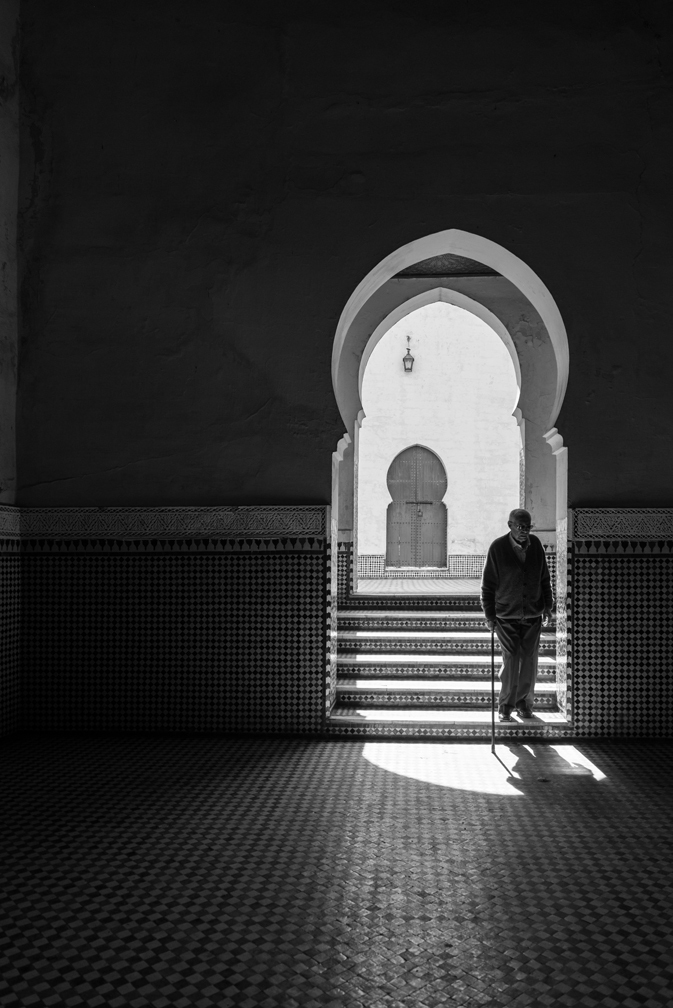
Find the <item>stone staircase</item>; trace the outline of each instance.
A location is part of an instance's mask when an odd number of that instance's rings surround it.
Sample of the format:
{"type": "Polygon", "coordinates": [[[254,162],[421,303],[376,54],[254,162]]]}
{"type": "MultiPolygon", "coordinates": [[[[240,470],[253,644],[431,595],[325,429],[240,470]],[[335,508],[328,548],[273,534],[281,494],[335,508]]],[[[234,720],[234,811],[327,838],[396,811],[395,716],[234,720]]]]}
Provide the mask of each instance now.
{"type": "MultiPolygon", "coordinates": [[[[346,606],[338,612],[336,701],[329,720],[329,728],[344,729],[366,726],[368,734],[438,734],[483,734],[491,728],[491,639],[475,596],[447,599],[410,599],[403,596],[354,599],[353,595],[346,606]]],[[[498,733],[525,728],[539,731],[547,726],[566,722],[557,705],[555,666],[555,628],[543,630],[533,719],[516,719],[512,725],[497,724],[498,733]]],[[[501,662],[499,645],[496,637],[496,675],[501,662]]]]}

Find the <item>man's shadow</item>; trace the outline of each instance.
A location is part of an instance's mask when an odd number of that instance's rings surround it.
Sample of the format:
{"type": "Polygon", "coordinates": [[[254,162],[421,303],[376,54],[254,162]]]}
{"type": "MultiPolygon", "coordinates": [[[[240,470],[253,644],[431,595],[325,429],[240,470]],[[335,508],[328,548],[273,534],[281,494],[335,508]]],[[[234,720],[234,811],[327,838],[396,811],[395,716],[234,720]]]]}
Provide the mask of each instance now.
{"type": "Polygon", "coordinates": [[[503,758],[496,752],[494,756],[508,772],[508,783],[525,795],[533,786],[537,789],[540,783],[549,783],[556,779],[572,779],[584,786],[597,783],[592,772],[588,767],[565,758],[554,748],[545,744],[530,746],[521,743],[505,742],[500,744],[495,748],[506,749],[510,755],[503,758]]]}

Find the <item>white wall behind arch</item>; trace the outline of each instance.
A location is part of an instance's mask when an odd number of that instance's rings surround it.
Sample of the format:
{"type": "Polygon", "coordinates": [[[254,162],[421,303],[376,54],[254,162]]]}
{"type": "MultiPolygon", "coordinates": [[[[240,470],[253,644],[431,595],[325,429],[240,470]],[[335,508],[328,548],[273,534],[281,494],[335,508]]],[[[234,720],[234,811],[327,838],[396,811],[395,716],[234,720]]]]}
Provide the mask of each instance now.
{"type": "Polygon", "coordinates": [[[386,536],[386,510],[390,500],[386,482],[387,469],[398,452],[417,442],[437,452],[447,470],[448,554],[483,554],[491,540],[505,531],[508,512],[519,504],[519,463],[521,439],[513,414],[520,388],[506,343],[480,318],[456,305],[435,301],[408,314],[393,325],[374,346],[362,376],[362,399],[365,415],[358,438],[358,554],[385,554],[386,536]],[[412,374],[405,373],[401,362],[410,334],[415,361],[412,374]]]}
{"type": "Polygon", "coordinates": [[[480,318],[498,334],[503,341],[510,355],[519,389],[521,388],[521,370],[517,352],[510,334],[500,319],[479,302],[459,291],[454,290],[443,284],[438,287],[425,290],[397,306],[379,325],[374,331],[363,352],[360,364],[358,389],[361,397],[364,374],[371,355],[378,342],[393,325],[421,307],[439,301],[455,305],[480,318]]]}

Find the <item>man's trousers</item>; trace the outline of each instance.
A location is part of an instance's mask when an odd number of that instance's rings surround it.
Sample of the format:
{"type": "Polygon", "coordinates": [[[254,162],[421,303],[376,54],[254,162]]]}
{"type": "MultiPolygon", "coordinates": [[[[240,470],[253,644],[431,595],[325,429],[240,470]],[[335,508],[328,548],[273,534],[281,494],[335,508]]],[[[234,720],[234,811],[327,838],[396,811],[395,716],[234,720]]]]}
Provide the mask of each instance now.
{"type": "Polygon", "coordinates": [[[502,669],[500,674],[501,686],[499,698],[499,713],[510,713],[512,709],[525,707],[530,710],[533,706],[538,662],[538,653],[542,622],[541,616],[530,620],[496,620],[496,633],[501,646],[503,661],[502,669]]]}

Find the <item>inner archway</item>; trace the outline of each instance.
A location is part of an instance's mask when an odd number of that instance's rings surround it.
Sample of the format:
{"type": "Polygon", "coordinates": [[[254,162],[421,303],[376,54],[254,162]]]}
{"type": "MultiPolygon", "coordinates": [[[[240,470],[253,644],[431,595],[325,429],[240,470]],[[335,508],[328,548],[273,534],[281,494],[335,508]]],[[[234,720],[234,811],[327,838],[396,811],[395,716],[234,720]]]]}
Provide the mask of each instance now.
{"type": "MultiPolygon", "coordinates": [[[[357,514],[354,528],[360,592],[372,586],[368,579],[423,576],[420,567],[432,577],[480,577],[489,543],[502,532],[503,516],[520,503],[522,467],[521,432],[517,423],[520,375],[513,365],[511,346],[485,320],[469,309],[469,298],[460,307],[447,301],[444,289],[436,289],[431,300],[414,298],[403,307],[414,307],[390,327],[371,350],[371,340],[361,365],[361,397],[365,411],[356,435],[357,514]],[[394,458],[403,458],[410,445],[423,445],[433,453],[443,470],[444,490],[449,486],[443,506],[448,509],[448,542],[445,529],[443,554],[433,550],[433,562],[397,557],[386,532],[385,515],[390,513],[386,474],[394,458]]],[[[434,526],[429,488],[407,489],[400,503],[400,516],[416,504],[429,528],[434,526]]],[[[406,544],[406,532],[398,542],[406,544]]],[[[412,588],[406,580],[401,589],[412,588]]]]}

